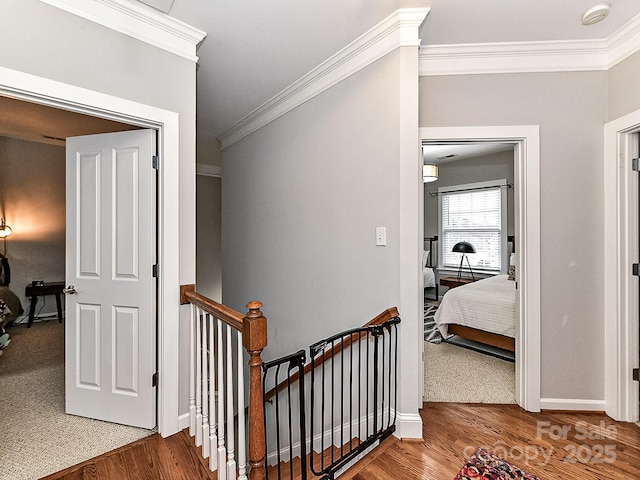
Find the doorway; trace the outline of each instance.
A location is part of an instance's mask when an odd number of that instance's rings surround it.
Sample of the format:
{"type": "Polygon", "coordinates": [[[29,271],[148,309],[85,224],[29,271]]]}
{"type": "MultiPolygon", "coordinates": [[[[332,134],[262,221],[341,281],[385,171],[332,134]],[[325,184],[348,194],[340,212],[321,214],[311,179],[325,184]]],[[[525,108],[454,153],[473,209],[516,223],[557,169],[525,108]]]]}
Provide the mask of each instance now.
{"type": "Polygon", "coordinates": [[[640,109],[605,125],[605,150],[603,170],[604,182],[604,375],[605,382],[604,399],[606,413],[615,420],[633,422],[640,421],[640,400],[639,383],[633,379],[633,370],[640,367],[640,335],[639,278],[633,274],[633,263],[639,263],[640,236],[639,173],[633,169],[633,158],[637,158],[640,146],[640,109]]]}
{"type": "Polygon", "coordinates": [[[425,269],[425,289],[424,399],[428,402],[515,404],[515,325],[517,316],[515,271],[509,276],[509,265],[514,257],[515,224],[514,193],[514,144],[465,142],[443,143],[424,143],[422,147],[424,165],[437,167],[437,176],[427,178],[424,184],[424,247],[428,257],[425,269]],[[480,382],[469,372],[481,372],[486,381],[480,382]]]}
{"type": "Polygon", "coordinates": [[[425,127],[420,129],[421,143],[485,142],[512,144],[514,149],[514,183],[515,231],[516,271],[518,271],[518,285],[516,299],[518,315],[516,322],[516,402],[527,411],[536,412],[540,410],[540,205],[539,164],[539,126],[506,126],[504,127],[425,127]]]}
{"type": "Polygon", "coordinates": [[[158,428],[160,435],[168,436],[178,432],[180,428],[178,408],[179,386],[178,377],[179,363],[179,326],[176,320],[180,317],[179,298],[179,242],[180,229],[175,226],[179,224],[180,201],[179,196],[179,115],[174,112],[116,97],[1,67],[0,95],[8,97],[129,124],[158,131],[158,148],[160,167],[158,187],[158,254],[159,258],[158,305],[158,428]]]}

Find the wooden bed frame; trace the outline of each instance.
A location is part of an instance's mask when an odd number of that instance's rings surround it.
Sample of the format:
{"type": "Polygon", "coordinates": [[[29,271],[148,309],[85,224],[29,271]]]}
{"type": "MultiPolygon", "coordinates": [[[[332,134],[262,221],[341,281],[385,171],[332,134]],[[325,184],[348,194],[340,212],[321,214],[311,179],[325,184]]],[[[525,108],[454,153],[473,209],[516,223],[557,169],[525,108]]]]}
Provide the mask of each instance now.
{"type": "Polygon", "coordinates": [[[454,334],[465,339],[503,349],[511,352],[515,352],[515,339],[507,336],[488,332],[465,326],[454,324],[448,324],[448,334],[454,334]]]}

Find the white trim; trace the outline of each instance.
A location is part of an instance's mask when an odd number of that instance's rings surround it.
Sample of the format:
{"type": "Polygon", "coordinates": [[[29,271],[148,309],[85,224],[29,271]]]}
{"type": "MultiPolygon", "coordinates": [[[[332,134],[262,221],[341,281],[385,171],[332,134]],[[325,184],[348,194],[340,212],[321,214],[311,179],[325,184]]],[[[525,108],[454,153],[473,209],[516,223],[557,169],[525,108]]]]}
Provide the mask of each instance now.
{"type": "Polygon", "coordinates": [[[185,429],[190,427],[190,414],[189,412],[178,416],[178,427],[179,431],[181,431],[185,429]]]}
{"type": "Polygon", "coordinates": [[[196,174],[198,175],[214,177],[222,177],[222,167],[208,164],[196,163],[196,174]]]}
{"type": "Polygon", "coordinates": [[[421,46],[420,51],[420,76],[504,73],[581,71],[606,70],[640,50],[640,14],[631,20],[608,38],[591,40],[519,42],[436,45],[421,46]]]}
{"type": "Polygon", "coordinates": [[[106,27],[185,58],[197,63],[196,48],[202,40],[206,37],[206,33],[140,2],[128,0],[40,0],[43,2],[106,27]]]}
{"type": "Polygon", "coordinates": [[[226,148],[328,89],[334,85],[354,74],[401,46],[419,46],[419,27],[424,21],[430,10],[429,8],[414,8],[412,9],[399,9],[351,43],[250,113],[226,131],[220,136],[221,150],[226,148]]]}
{"type": "Polygon", "coordinates": [[[159,381],[158,392],[158,425],[159,431],[164,437],[178,432],[178,362],[179,334],[178,330],[179,308],[179,263],[178,259],[179,239],[177,226],[179,218],[179,117],[177,113],[165,110],[44,78],[0,67],[0,95],[71,111],[141,126],[158,130],[158,144],[162,167],[160,171],[158,216],[160,271],[158,309],[158,360],[159,381]]]}
{"type": "Polygon", "coordinates": [[[424,127],[420,129],[421,140],[431,142],[444,141],[467,141],[511,143],[515,145],[514,177],[516,220],[516,260],[518,276],[518,294],[519,316],[516,327],[516,402],[527,411],[536,412],[540,410],[540,347],[541,343],[540,320],[540,148],[539,125],[528,126],[460,127],[424,127]]]}
{"type": "Polygon", "coordinates": [[[640,109],[606,124],[604,133],[605,147],[603,167],[604,199],[604,267],[604,369],[606,414],[619,421],[636,421],[640,420],[638,384],[632,380],[631,370],[639,366],[639,338],[638,278],[632,275],[631,264],[638,262],[639,241],[638,208],[638,174],[631,170],[631,159],[638,154],[638,137],[636,132],[640,131],[640,109]]]}
{"type": "Polygon", "coordinates": [[[396,430],[393,435],[402,439],[423,439],[423,430],[422,432],[423,425],[421,416],[417,413],[402,413],[398,412],[396,416],[396,430]]]}
{"type": "Polygon", "coordinates": [[[599,400],[569,399],[545,398],[541,398],[540,401],[541,410],[553,410],[576,411],[582,411],[605,412],[605,400],[599,400]]]}

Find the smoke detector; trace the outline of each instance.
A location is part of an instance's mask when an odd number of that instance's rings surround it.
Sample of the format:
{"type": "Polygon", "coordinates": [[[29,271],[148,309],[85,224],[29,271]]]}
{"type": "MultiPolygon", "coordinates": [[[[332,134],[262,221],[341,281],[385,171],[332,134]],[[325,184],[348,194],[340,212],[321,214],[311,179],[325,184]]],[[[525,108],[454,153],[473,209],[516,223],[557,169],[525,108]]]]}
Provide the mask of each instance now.
{"type": "Polygon", "coordinates": [[[591,25],[599,22],[603,20],[608,16],[611,6],[607,3],[601,3],[593,6],[588,9],[584,14],[582,20],[583,25],[591,25]]]}

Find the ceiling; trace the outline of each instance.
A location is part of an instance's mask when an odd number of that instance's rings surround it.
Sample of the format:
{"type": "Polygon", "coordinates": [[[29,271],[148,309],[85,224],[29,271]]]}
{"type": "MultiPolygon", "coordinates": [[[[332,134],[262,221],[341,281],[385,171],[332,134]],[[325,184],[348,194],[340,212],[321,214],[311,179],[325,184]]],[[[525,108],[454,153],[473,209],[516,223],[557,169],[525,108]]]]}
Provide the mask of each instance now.
{"type": "MultiPolygon", "coordinates": [[[[489,0],[483,1],[451,0],[280,0],[274,2],[258,0],[140,0],[208,33],[198,50],[197,95],[198,136],[202,139],[215,139],[248,114],[371,28],[398,8],[431,7],[430,12],[421,30],[422,43],[426,45],[591,39],[607,38],[640,12],[640,2],[636,0],[611,0],[611,13],[603,22],[583,27],[581,20],[583,13],[598,0],[489,0]]],[[[63,142],[43,137],[60,137],[132,128],[113,122],[82,116],[73,120],[74,114],[54,113],[45,106],[39,114],[37,106],[26,107],[26,118],[18,118],[15,109],[19,104],[8,105],[5,98],[0,106],[0,136],[11,136],[49,143],[63,142]]]]}
{"type": "Polygon", "coordinates": [[[65,137],[130,130],[138,128],[133,126],[117,122],[32,103],[0,96],[0,136],[15,138],[34,142],[65,146],[65,137]]]}
{"type": "MultiPolygon", "coordinates": [[[[550,40],[603,39],[609,36],[640,12],[639,0],[610,0],[611,12],[605,20],[595,25],[582,26],[582,16],[589,7],[599,2],[595,0],[492,0],[485,1],[447,0],[281,0],[274,2],[259,0],[172,0],[168,14],[208,33],[198,50],[198,131],[201,136],[218,137],[245,116],[375,25],[398,8],[411,7],[431,7],[421,32],[422,43],[431,45],[448,44],[550,40]]],[[[147,3],[171,3],[166,0],[143,0],[147,3]]]]}
{"type": "Polygon", "coordinates": [[[513,151],[515,145],[507,143],[479,142],[469,142],[467,143],[452,143],[444,144],[440,143],[432,144],[423,144],[422,150],[423,152],[423,160],[425,164],[433,164],[440,165],[454,161],[489,155],[506,151],[513,151]]]}

